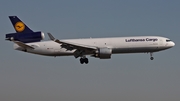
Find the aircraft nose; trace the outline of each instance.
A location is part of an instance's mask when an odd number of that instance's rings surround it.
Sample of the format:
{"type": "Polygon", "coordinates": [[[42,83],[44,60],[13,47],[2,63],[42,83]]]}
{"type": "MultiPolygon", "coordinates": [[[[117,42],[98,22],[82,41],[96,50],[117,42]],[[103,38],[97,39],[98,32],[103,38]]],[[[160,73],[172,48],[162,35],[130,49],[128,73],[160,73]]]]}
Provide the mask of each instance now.
{"type": "Polygon", "coordinates": [[[173,42],[171,43],[172,47],[175,46],[175,43],[173,42]]]}
{"type": "Polygon", "coordinates": [[[173,48],[171,47],[175,46],[175,44],[172,40],[171,42],[167,42],[166,45],[167,48],[173,48]]]}
{"type": "Polygon", "coordinates": [[[170,42],[169,45],[171,47],[175,46],[175,43],[174,42],[170,42]]]}

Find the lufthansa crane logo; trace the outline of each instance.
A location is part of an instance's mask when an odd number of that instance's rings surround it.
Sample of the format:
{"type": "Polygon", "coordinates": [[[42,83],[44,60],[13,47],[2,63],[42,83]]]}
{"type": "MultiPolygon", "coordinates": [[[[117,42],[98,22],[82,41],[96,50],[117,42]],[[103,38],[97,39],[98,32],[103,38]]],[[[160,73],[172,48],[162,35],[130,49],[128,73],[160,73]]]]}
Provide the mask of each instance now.
{"type": "Polygon", "coordinates": [[[25,26],[23,22],[18,22],[15,24],[15,28],[17,32],[22,32],[25,28],[25,26]]]}

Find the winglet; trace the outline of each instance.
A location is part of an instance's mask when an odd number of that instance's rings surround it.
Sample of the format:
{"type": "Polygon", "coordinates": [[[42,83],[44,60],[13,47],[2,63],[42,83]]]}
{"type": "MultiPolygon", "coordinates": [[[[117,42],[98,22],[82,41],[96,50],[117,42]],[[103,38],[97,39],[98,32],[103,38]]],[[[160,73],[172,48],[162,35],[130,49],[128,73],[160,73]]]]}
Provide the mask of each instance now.
{"type": "Polygon", "coordinates": [[[51,40],[60,44],[63,43],[59,40],[54,38],[54,37],[51,33],[47,33],[49,37],[51,40]]]}
{"type": "Polygon", "coordinates": [[[52,35],[51,33],[47,33],[50,39],[54,41],[55,39],[52,35]]]}

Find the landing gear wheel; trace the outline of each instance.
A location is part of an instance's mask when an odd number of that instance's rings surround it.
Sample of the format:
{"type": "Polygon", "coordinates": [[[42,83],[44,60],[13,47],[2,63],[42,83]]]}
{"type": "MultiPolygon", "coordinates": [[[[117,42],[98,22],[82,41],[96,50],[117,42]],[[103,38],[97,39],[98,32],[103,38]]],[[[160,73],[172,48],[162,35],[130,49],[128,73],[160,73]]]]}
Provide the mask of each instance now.
{"type": "Polygon", "coordinates": [[[152,60],[154,60],[154,57],[149,58],[152,60]]]}
{"type": "Polygon", "coordinates": [[[80,58],[80,63],[83,64],[84,63],[84,59],[82,58],[80,58]]]}
{"type": "Polygon", "coordinates": [[[89,63],[88,58],[80,58],[80,63],[82,64],[86,63],[87,65],[89,63]]]}
{"type": "Polygon", "coordinates": [[[89,61],[88,62],[88,58],[85,58],[84,61],[87,65],[89,61]]]}
{"type": "Polygon", "coordinates": [[[150,60],[154,60],[153,54],[154,53],[150,52],[150,60]]]}

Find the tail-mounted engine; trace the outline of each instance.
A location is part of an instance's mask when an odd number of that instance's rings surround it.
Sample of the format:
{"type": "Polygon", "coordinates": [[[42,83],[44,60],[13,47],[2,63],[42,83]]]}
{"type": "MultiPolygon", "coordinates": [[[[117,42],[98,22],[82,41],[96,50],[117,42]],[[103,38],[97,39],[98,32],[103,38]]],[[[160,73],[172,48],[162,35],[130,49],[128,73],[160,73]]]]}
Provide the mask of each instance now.
{"type": "Polygon", "coordinates": [[[6,34],[6,40],[10,40],[11,42],[11,40],[20,41],[25,43],[34,42],[38,42],[44,39],[45,37],[44,33],[42,32],[32,32],[30,33],[14,33],[6,34]]]}

